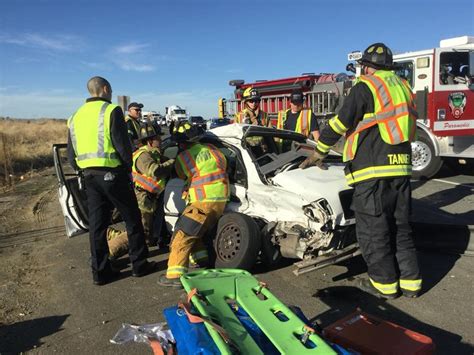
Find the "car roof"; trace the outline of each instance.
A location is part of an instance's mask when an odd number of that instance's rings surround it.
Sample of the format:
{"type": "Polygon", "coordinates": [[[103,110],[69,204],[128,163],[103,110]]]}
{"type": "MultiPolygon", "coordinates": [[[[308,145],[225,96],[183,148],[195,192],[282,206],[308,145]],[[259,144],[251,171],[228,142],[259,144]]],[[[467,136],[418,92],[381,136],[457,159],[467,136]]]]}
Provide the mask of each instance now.
{"type": "Polygon", "coordinates": [[[296,140],[306,139],[306,137],[298,133],[292,131],[282,130],[278,130],[274,128],[255,125],[245,124],[239,124],[235,123],[214,128],[203,135],[207,136],[208,135],[212,137],[231,137],[241,139],[245,136],[250,135],[277,135],[283,137],[287,136],[296,140]]]}

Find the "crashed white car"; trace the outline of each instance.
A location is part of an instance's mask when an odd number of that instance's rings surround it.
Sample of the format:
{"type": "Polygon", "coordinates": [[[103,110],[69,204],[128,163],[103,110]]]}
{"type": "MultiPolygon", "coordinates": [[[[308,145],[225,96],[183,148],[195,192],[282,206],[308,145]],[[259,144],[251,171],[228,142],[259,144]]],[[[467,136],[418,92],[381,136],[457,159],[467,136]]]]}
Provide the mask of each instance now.
{"type": "MultiPolygon", "coordinates": [[[[219,221],[216,230],[209,233],[214,245],[216,267],[225,267],[249,269],[259,260],[268,265],[276,262],[281,257],[299,259],[295,273],[300,274],[359,254],[355,240],[354,215],[350,208],[353,190],[346,185],[342,164],[327,162],[327,171],[314,167],[300,170],[299,165],[314,150],[314,143],[298,133],[257,126],[233,124],[209,130],[200,137],[200,141],[213,144],[223,152],[228,162],[228,170],[231,186],[231,197],[224,214],[219,221]]],[[[60,184],[60,200],[65,218],[67,234],[71,236],[87,229],[87,212],[83,203],[85,195],[78,187],[76,174],[66,175],[60,151],[65,149],[65,145],[54,145],[55,164],[60,184]]],[[[168,182],[165,192],[165,210],[168,227],[171,231],[186,203],[181,198],[184,181],[175,177],[168,182]]],[[[169,140],[164,140],[163,153],[169,157],[176,157],[179,148],[169,140]]]]}

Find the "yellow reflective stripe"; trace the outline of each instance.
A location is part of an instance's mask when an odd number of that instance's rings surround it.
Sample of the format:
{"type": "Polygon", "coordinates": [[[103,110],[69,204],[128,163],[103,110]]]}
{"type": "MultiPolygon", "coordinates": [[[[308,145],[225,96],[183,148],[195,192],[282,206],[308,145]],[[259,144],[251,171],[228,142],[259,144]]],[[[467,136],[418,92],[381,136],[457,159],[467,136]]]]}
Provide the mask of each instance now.
{"type": "Polygon", "coordinates": [[[340,120],[338,116],[338,114],[331,119],[329,120],[329,124],[332,129],[337,133],[341,135],[343,135],[348,129],[340,120]]]}
{"type": "Polygon", "coordinates": [[[378,166],[365,168],[351,173],[346,175],[346,177],[348,184],[351,184],[369,179],[377,177],[384,177],[401,176],[410,175],[412,171],[412,165],[384,165],[382,166],[378,166]]]}
{"type": "Polygon", "coordinates": [[[380,292],[383,294],[392,294],[397,293],[398,282],[397,284],[397,282],[389,284],[384,284],[376,282],[370,278],[369,279],[374,287],[380,292]]]}
{"type": "Polygon", "coordinates": [[[181,266],[169,266],[167,270],[166,275],[169,278],[175,278],[187,273],[188,269],[187,267],[181,266]]]}
{"type": "Polygon", "coordinates": [[[323,143],[319,140],[318,141],[316,147],[320,152],[324,153],[328,153],[331,148],[332,147],[323,143]]]}
{"type": "Polygon", "coordinates": [[[208,258],[208,254],[207,250],[203,250],[190,254],[190,258],[189,259],[191,263],[197,263],[201,261],[209,259],[208,258]]]}
{"type": "Polygon", "coordinates": [[[422,279],[412,280],[406,280],[400,279],[400,287],[403,289],[411,291],[418,291],[421,289],[422,283],[422,279]]]}

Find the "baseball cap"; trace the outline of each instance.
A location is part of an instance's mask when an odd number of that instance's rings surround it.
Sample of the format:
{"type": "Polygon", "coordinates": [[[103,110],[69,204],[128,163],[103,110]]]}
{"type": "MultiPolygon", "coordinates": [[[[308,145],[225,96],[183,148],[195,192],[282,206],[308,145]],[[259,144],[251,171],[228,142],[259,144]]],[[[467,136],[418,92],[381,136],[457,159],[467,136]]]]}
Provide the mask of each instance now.
{"type": "Polygon", "coordinates": [[[129,104],[127,109],[129,109],[133,107],[143,108],[144,105],[140,103],[134,102],[133,102],[129,104]]]}

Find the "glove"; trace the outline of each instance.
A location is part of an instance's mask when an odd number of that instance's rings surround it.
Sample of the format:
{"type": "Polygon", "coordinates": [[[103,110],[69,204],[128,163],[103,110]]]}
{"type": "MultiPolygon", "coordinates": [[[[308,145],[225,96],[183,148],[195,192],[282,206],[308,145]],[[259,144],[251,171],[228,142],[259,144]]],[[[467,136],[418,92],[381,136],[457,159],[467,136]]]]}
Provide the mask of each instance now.
{"type": "Polygon", "coordinates": [[[316,150],[315,150],[311,156],[309,157],[299,165],[299,168],[304,169],[311,166],[317,166],[323,170],[327,170],[327,167],[323,164],[323,160],[327,157],[316,150]]]}
{"type": "Polygon", "coordinates": [[[169,167],[173,165],[174,165],[175,161],[175,159],[170,159],[165,162],[161,164],[160,163],[160,167],[165,168],[169,167]]]}
{"type": "Polygon", "coordinates": [[[159,164],[154,173],[155,177],[169,176],[170,175],[175,162],[175,159],[169,159],[163,163],[159,164]]]}

